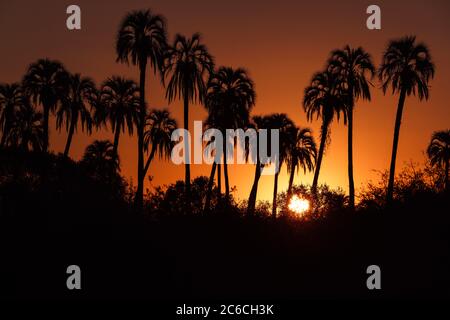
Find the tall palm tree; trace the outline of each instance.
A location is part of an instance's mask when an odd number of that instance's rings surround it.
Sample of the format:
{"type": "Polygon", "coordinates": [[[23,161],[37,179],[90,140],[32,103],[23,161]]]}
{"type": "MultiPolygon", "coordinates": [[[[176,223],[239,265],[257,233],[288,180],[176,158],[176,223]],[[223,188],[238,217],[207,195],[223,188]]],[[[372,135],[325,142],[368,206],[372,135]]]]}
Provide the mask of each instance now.
{"type": "MultiPolygon", "coordinates": [[[[168,80],[166,93],[169,103],[176,99],[183,99],[184,109],[184,129],[189,130],[189,103],[203,103],[206,91],[206,84],[207,78],[213,70],[214,66],[213,57],[209,54],[205,45],[201,43],[201,36],[196,32],[190,39],[177,33],[173,45],[169,47],[165,61],[165,76],[168,80]]],[[[190,151],[188,139],[184,139],[185,147],[185,180],[186,194],[190,193],[190,151]]]]}
{"type": "Polygon", "coordinates": [[[14,117],[9,128],[9,132],[6,143],[7,145],[15,147],[25,151],[42,151],[45,144],[45,137],[43,123],[43,117],[42,113],[35,111],[30,102],[27,98],[20,109],[16,110],[14,117]]]}
{"type": "Polygon", "coordinates": [[[396,161],[401,121],[405,101],[407,96],[414,95],[417,93],[419,100],[428,100],[429,96],[429,90],[428,83],[434,76],[435,68],[430,55],[429,49],[425,44],[421,43],[416,44],[416,39],[413,35],[389,42],[387,49],[383,55],[381,65],[378,72],[379,78],[382,83],[382,87],[384,94],[390,86],[393,93],[400,93],[395,123],[392,152],[387,193],[387,202],[392,201],[393,193],[396,161]]]}
{"type": "Polygon", "coordinates": [[[41,59],[30,65],[23,80],[23,83],[26,93],[32,97],[34,104],[38,103],[42,105],[43,109],[43,119],[44,141],[43,150],[45,153],[48,149],[49,141],[49,116],[51,112],[54,112],[58,103],[61,99],[63,93],[67,82],[67,73],[61,63],[55,60],[51,60],[47,59],[41,59]]]}
{"type": "Polygon", "coordinates": [[[432,136],[431,141],[427,149],[427,154],[433,166],[438,166],[444,169],[444,187],[447,192],[449,189],[449,165],[450,159],[450,130],[435,131],[432,136]]]}
{"type": "Polygon", "coordinates": [[[146,128],[144,136],[144,145],[146,150],[149,151],[149,146],[151,145],[150,152],[144,168],[144,177],[147,173],[150,165],[156,153],[158,153],[160,158],[169,158],[174,144],[171,138],[173,131],[177,129],[177,121],[171,117],[170,113],[167,109],[159,110],[153,109],[146,118],[146,128]]]}
{"type": "Polygon", "coordinates": [[[277,205],[278,183],[279,174],[284,163],[287,159],[290,151],[294,146],[293,144],[294,140],[291,138],[296,132],[296,128],[293,122],[286,114],[280,113],[270,115],[267,119],[267,125],[268,129],[275,129],[279,130],[279,142],[278,165],[278,169],[275,173],[274,178],[274,186],[272,208],[272,216],[276,219],[277,211],[277,205]]]}
{"type": "Polygon", "coordinates": [[[217,71],[212,74],[209,80],[205,105],[208,111],[210,121],[215,124],[216,128],[221,130],[224,138],[223,149],[223,164],[226,195],[227,202],[230,196],[230,191],[228,175],[227,156],[226,150],[227,144],[232,143],[234,148],[234,142],[230,141],[226,141],[226,129],[246,128],[250,121],[250,112],[255,103],[256,96],[253,82],[248,75],[247,71],[241,68],[233,69],[230,67],[220,67],[217,71]]]}
{"type": "Polygon", "coordinates": [[[64,157],[68,157],[73,135],[77,128],[79,122],[81,122],[82,130],[86,130],[90,134],[92,127],[92,119],[90,111],[92,101],[96,91],[95,85],[92,79],[88,77],[83,77],[79,74],[72,75],[69,75],[67,88],[65,93],[62,98],[61,103],[56,115],[57,117],[56,125],[59,130],[65,125],[68,135],[64,151],[64,157]]]}
{"type": "MultiPolygon", "coordinates": [[[[259,138],[259,134],[257,134],[257,138],[256,159],[254,179],[249,197],[247,211],[247,215],[252,216],[255,210],[256,202],[258,187],[259,180],[261,176],[261,171],[264,166],[261,162],[259,155],[260,144],[261,142],[259,138]]],[[[251,121],[254,129],[258,131],[262,129],[268,129],[268,122],[269,116],[253,116],[251,121]]]]}
{"type": "Polygon", "coordinates": [[[11,125],[14,120],[17,111],[24,106],[25,100],[24,94],[21,85],[17,83],[10,84],[0,84],[0,130],[2,133],[2,137],[0,143],[0,148],[4,148],[11,126],[11,125]]]}
{"type": "Polygon", "coordinates": [[[159,70],[162,76],[163,68],[163,60],[167,46],[167,36],[165,19],[161,16],[155,14],[149,10],[143,11],[135,11],[126,15],[120,26],[117,38],[116,45],[117,60],[121,62],[130,63],[138,66],[140,74],[140,80],[139,84],[140,92],[140,105],[138,127],[138,182],[136,195],[135,199],[137,210],[141,212],[143,205],[144,164],[144,134],[145,118],[147,114],[145,98],[145,85],[146,71],[148,60],[155,73],[159,70]]]}
{"type": "Polygon", "coordinates": [[[303,104],[304,109],[307,115],[308,121],[312,121],[315,115],[316,119],[321,118],[322,122],[321,129],[320,143],[312,187],[314,193],[317,189],[318,180],[324,152],[330,132],[330,126],[335,116],[340,120],[340,114],[343,113],[344,122],[345,124],[347,119],[346,110],[347,100],[340,84],[340,78],[335,74],[327,70],[328,71],[316,73],[313,77],[310,84],[305,90],[303,104]]]}
{"type": "Polygon", "coordinates": [[[317,149],[315,141],[311,131],[309,128],[302,128],[296,127],[295,130],[290,130],[291,136],[291,144],[292,146],[288,153],[287,162],[287,168],[290,175],[289,180],[287,195],[290,197],[292,190],[295,172],[302,168],[304,172],[309,171],[313,171],[317,155],[317,149]]]}
{"type": "Polygon", "coordinates": [[[363,48],[359,47],[355,49],[347,45],[341,50],[334,50],[331,54],[329,64],[333,71],[337,72],[342,79],[349,101],[347,106],[348,126],[348,166],[349,188],[349,206],[354,209],[355,201],[355,193],[353,173],[353,111],[355,106],[355,102],[360,98],[370,101],[371,97],[370,92],[370,80],[367,78],[374,78],[375,70],[371,57],[363,48]]]}
{"type": "Polygon", "coordinates": [[[95,111],[101,115],[97,115],[97,119],[107,119],[111,126],[112,131],[114,134],[113,151],[116,156],[118,155],[118,149],[120,134],[128,130],[129,135],[133,135],[134,127],[137,126],[139,115],[139,89],[136,83],[132,80],[117,76],[114,76],[104,81],[101,87],[100,94],[100,106],[95,111]]]}

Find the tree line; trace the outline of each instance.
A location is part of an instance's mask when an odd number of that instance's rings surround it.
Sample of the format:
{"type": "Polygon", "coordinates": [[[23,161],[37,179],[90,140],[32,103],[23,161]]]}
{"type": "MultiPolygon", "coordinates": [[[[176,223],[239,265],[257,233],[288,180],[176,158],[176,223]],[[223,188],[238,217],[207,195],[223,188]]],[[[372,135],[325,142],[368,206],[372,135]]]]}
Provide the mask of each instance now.
{"type": "MultiPolygon", "coordinates": [[[[91,154],[107,157],[115,169],[119,167],[118,148],[122,134],[137,135],[138,171],[134,203],[139,212],[143,207],[144,180],[155,157],[168,158],[173,146],[170,135],[179,126],[168,109],[152,109],[147,106],[151,96],[145,92],[146,80],[152,76],[159,79],[169,103],[179,99],[183,104],[183,128],[189,130],[189,111],[192,104],[202,104],[208,112],[205,126],[221,130],[242,128],[267,129],[280,129],[280,168],[285,164],[289,173],[288,198],[291,194],[294,178],[298,170],[315,172],[311,192],[317,192],[320,171],[326,149],[331,140],[331,125],[335,118],[344,122],[348,129],[348,205],[352,210],[355,205],[355,193],[353,167],[353,113],[359,99],[370,101],[375,77],[379,81],[384,94],[389,90],[398,96],[398,102],[386,198],[387,203],[392,201],[393,195],[396,159],[402,115],[407,96],[416,96],[421,100],[429,100],[429,83],[436,72],[428,47],[411,36],[389,41],[380,65],[377,69],[370,54],[360,47],[346,46],[331,52],[323,70],[314,74],[305,90],[302,105],[308,121],[321,120],[318,148],[310,128],[297,126],[287,114],[252,115],[256,100],[255,85],[246,69],[218,66],[198,32],[189,37],[177,33],[171,43],[168,38],[166,19],[150,10],[129,12],[121,22],[116,37],[116,61],[137,67],[139,74],[139,83],[115,74],[97,86],[91,78],[69,72],[61,62],[45,58],[36,61],[29,66],[21,82],[0,85],[0,148],[15,148],[26,151],[49,152],[49,117],[56,115],[56,129],[68,132],[63,156],[69,158],[73,136],[78,127],[89,134],[94,130],[103,130],[109,128],[114,135],[112,143],[97,141],[88,147],[91,154]]],[[[447,191],[450,153],[450,129],[434,133],[427,152],[433,164],[442,168],[447,191]]],[[[225,190],[225,205],[231,199],[227,160],[225,155],[222,163],[212,163],[203,210],[210,210],[214,182],[217,178],[217,191],[220,196],[223,175],[225,190]]],[[[252,187],[248,200],[247,214],[254,214],[261,169],[264,165],[257,156],[252,187]]],[[[279,172],[274,175],[272,215],[276,217],[279,172]]],[[[190,163],[185,163],[185,198],[191,195],[190,163]]]]}

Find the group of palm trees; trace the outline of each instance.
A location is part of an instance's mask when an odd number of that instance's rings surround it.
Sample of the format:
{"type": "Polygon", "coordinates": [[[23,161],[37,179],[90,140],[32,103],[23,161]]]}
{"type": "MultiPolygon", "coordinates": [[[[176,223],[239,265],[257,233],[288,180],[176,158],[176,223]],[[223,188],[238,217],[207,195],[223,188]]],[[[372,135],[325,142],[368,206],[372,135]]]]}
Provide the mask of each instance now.
{"type": "MultiPolygon", "coordinates": [[[[2,135],[0,147],[13,146],[26,150],[32,149],[47,152],[49,145],[49,116],[55,113],[57,130],[65,129],[68,133],[64,156],[68,158],[73,135],[79,125],[89,134],[93,128],[101,129],[109,125],[114,135],[111,156],[118,162],[118,149],[121,133],[128,132],[131,136],[136,130],[138,139],[138,175],[135,202],[137,210],[143,209],[144,179],[155,156],[168,157],[174,144],[170,136],[177,126],[169,111],[148,108],[149,94],[145,92],[148,66],[154,77],[158,74],[168,101],[182,100],[184,109],[184,129],[189,130],[189,105],[203,103],[208,113],[206,126],[221,130],[242,128],[279,129],[280,145],[279,159],[280,169],[285,163],[289,172],[288,196],[291,192],[295,173],[300,169],[314,171],[312,191],[316,190],[325,149],[330,137],[330,126],[334,118],[342,118],[348,126],[348,154],[349,204],[352,209],[355,204],[355,195],[353,171],[353,111],[359,98],[370,100],[371,80],[378,74],[384,94],[388,88],[400,95],[396,120],[387,200],[392,199],[396,157],[402,113],[406,97],[417,93],[420,100],[429,98],[428,83],[434,74],[434,68],[427,46],[416,43],[414,36],[390,42],[384,54],[381,66],[376,70],[370,55],[361,48],[346,47],[332,52],[324,70],[315,74],[304,92],[303,106],[309,121],[320,118],[322,122],[318,151],[310,129],[297,127],[287,115],[278,113],[264,116],[251,116],[256,97],[254,84],[245,68],[216,67],[213,58],[197,33],[189,37],[177,34],[172,43],[168,42],[166,18],[147,9],[128,13],[120,25],[116,41],[117,62],[135,65],[139,70],[139,83],[116,75],[108,78],[97,89],[92,79],[68,72],[60,62],[43,58],[30,65],[21,83],[0,85],[0,126],[2,135]],[[44,112],[36,111],[39,104],[44,112]]],[[[225,202],[230,201],[230,185],[228,173],[227,156],[223,156],[223,162],[212,164],[204,210],[210,210],[214,181],[217,171],[217,190],[221,194],[222,165],[225,189],[225,202]]],[[[248,215],[254,213],[261,170],[265,162],[257,156],[253,183],[248,202],[248,215]]],[[[279,170],[275,175],[272,212],[276,217],[279,170]]],[[[190,193],[190,163],[185,161],[185,184],[186,198],[190,193]]],[[[448,143],[447,145],[447,168],[448,176],[448,143]]],[[[223,146],[223,155],[226,149],[227,141],[223,146]]],[[[428,153],[437,154],[434,148],[428,153]]],[[[188,146],[185,156],[189,157],[188,146]]]]}

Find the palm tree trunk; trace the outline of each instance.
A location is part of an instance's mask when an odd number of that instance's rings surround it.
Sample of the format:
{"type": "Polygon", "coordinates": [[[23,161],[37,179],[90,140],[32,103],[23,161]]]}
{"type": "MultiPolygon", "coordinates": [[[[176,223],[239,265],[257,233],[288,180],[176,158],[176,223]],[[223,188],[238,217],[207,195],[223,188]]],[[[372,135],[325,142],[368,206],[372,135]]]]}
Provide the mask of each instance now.
{"type": "Polygon", "coordinates": [[[204,212],[206,212],[210,209],[210,205],[212,193],[212,191],[214,180],[215,172],[217,167],[217,163],[214,161],[212,166],[211,173],[209,179],[206,197],[204,208],[204,212]]]}
{"type": "Polygon", "coordinates": [[[140,103],[139,122],[137,127],[138,135],[138,181],[137,190],[135,198],[135,202],[136,208],[138,212],[142,212],[143,206],[143,191],[144,177],[143,173],[144,161],[144,152],[143,148],[144,144],[144,128],[146,112],[145,97],[145,81],[146,71],[147,57],[140,59],[140,103]]]}
{"type": "Polygon", "coordinates": [[[349,205],[350,209],[354,209],[355,203],[355,191],[354,187],[353,166],[353,103],[352,101],[348,114],[348,167],[349,189],[349,205]]]}
{"type": "Polygon", "coordinates": [[[120,134],[120,126],[118,126],[116,125],[114,136],[113,153],[114,157],[118,158],[118,149],[120,134]]]}
{"type": "Polygon", "coordinates": [[[287,198],[289,199],[291,195],[292,189],[294,178],[296,166],[292,166],[289,179],[288,189],[287,194],[287,198]]]}
{"type": "Polygon", "coordinates": [[[152,144],[152,147],[151,152],[147,160],[144,170],[144,177],[146,176],[150,165],[153,159],[156,152],[156,144],[152,144]]]}
{"type": "Polygon", "coordinates": [[[276,218],[277,214],[277,195],[278,183],[279,169],[278,171],[274,177],[274,187],[273,198],[272,215],[273,218],[276,218]]]}
{"type": "Polygon", "coordinates": [[[65,147],[64,153],[64,157],[66,158],[68,157],[71,144],[74,132],[76,122],[76,118],[73,118],[71,121],[70,127],[69,129],[67,141],[65,147]]]}
{"type": "Polygon", "coordinates": [[[316,193],[319,175],[325,147],[328,129],[328,125],[324,122],[322,125],[321,139],[318,156],[316,167],[315,169],[313,182],[312,187],[312,193],[316,193]]]}
{"type": "Polygon", "coordinates": [[[44,104],[43,107],[44,111],[43,120],[43,152],[47,152],[48,151],[49,141],[49,120],[50,106],[49,106],[46,104],[44,104]]]}
{"type": "Polygon", "coordinates": [[[248,202],[247,215],[251,216],[254,214],[255,210],[257,194],[258,185],[261,174],[261,168],[259,160],[259,156],[255,167],[255,171],[254,180],[250,194],[248,202]]]}
{"type": "MultiPolygon", "coordinates": [[[[227,158],[226,146],[227,144],[228,143],[224,142],[223,147],[224,150],[223,151],[224,157],[223,155],[224,163],[224,171],[225,189],[226,203],[230,202],[229,201],[230,192],[229,183],[228,173],[227,158]]],[[[224,136],[225,138],[225,135],[224,136]]]]}
{"type": "Polygon", "coordinates": [[[219,162],[217,165],[217,173],[218,189],[218,194],[220,200],[221,194],[221,165],[219,162]]]}
{"type": "MultiPolygon", "coordinates": [[[[186,138],[188,137],[184,137],[183,140],[185,147],[185,180],[186,196],[189,197],[190,193],[190,141],[186,138]]],[[[189,98],[188,94],[185,93],[184,98],[184,128],[187,132],[189,129],[189,98]]]]}
{"type": "Polygon", "coordinates": [[[398,145],[400,129],[401,122],[404,105],[405,100],[406,96],[406,90],[402,89],[400,94],[397,111],[395,125],[393,141],[392,153],[391,160],[389,175],[389,179],[387,192],[386,199],[388,203],[392,201],[393,197],[393,193],[395,173],[396,158],[397,154],[398,145]]]}

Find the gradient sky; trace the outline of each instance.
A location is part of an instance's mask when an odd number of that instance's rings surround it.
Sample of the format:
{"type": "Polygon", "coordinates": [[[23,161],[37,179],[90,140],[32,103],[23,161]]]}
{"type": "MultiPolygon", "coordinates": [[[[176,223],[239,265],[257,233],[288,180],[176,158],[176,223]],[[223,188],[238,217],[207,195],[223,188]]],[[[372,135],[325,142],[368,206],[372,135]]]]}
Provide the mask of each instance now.
{"type": "MultiPolygon", "coordinates": [[[[275,1],[239,0],[215,1],[208,0],[100,1],[42,1],[0,0],[0,82],[12,82],[20,80],[28,65],[39,58],[46,57],[62,61],[69,71],[92,77],[98,84],[111,75],[122,75],[138,80],[138,69],[115,63],[115,38],[120,21],[129,10],[149,8],[167,17],[170,40],[178,33],[189,35],[199,31],[218,66],[245,67],[256,84],[257,100],[253,115],[285,111],[298,125],[311,127],[318,141],[320,122],[307,123],[301,104],[303,92],[313,73],[322,69],[331,50],[345,45],[362,46],[372,55],[377,66],[380,62],[382,53],[389,39],[413,34],[428,45],[437,68],[436,77],[431,83],[431,100],[420,103],[413,97],[407,99],[403,117],[397,161],[398,168],[410,160],[423,162],[423,154],[433,131],[450,127],[450,92],[447,78],[450,74],[449,44],[450,18],[450,1],[401,0],[391,1],[321,1],[279,0],[275,1]],[[82,31],[70,31],[66,29],[66,7],[71,4],[80,5],[82,12],[82,31]],[[372,32],[366,28],[366,7],[371,4],[378,4],[382,11],[382,30],[372,32]]],[[[369,180],[378,178],[372,170],[383,170],[388,168],[392,143],[392,136],[398,97],[390,94],[384,96],[375,80],[372,102],[357,102],[354,129],[354,162],[355,184],[358,189],[369,180]]],[[[326,152],[319,181],[348,190],[346,128],[343,124],[334,122],[331,133],[331,144],[326,152]]],[[[152,164],[149,171],[154,180],[145,182],[148,188],[184,178],[184,166],[176,166],[168,162],[158,161],[152,164]]],[[[137,137],[122,136],[119,148],[123,175],[136,181],[137,152],[136,147],[137,137]]],[[[159,80],[151,74],[146,91],[148,104],[152,107],[168,107],[181,125],[182,105],[178,102],[167,105],[159,80]]],[[[237,198],[247,199],[253,179],[254,167],[249,165],[232,165],[229,170],[231,186],[237,186],[237,198]]],[[[95,139],[112,139],[112,133],[104,131],[87,136],[79,132],[72,143],[71,156],[76,159],[80,158],[86,146],[95,139]]],[[[51,123],[51,150],[62,153],[67,133],[57,134],[54,119],[51,123]]],[[[270,200],[273,190],[273,177],[261,178],[258,199],[270,200]]],[[[191,106],[191,121],[204,119],[206,115],[203,106],[191,106]]],[[[192,165],[192,175],[209,175],[210,167],[206,165],[192,165]]],[[[287,175],[284,167],[280,176],[279,190],[284,191],[287,187],[287,175]]],[[[295,182],[312,183],[312,174],[296,176],[295,182]]]]}

